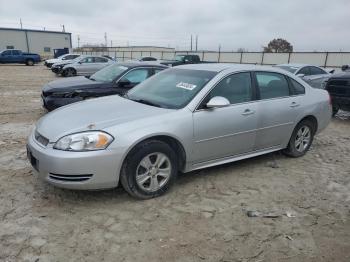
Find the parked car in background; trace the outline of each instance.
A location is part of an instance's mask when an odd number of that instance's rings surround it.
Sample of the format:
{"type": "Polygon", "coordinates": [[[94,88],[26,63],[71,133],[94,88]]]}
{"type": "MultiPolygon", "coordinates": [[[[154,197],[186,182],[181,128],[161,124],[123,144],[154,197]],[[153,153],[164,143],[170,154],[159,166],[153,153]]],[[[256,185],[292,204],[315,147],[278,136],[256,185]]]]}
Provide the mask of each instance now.
{"type": "Polygon", "coordinates": [[[150,57],[143,57],[140,59],[138,60],[141,61],[158,61],[158,59],[154,57],[152,57],[148,56],[150,57]]]}
{"type": "Polygon", "coordinates": [[[144,81],[132,89],[124,96],[111,96],[89,100],[64,107],[49,113],[39,120],[28,141],[28,155],[31,163],[40,178],[56,186],[73,189],[98,189],[116,187],[120,181],[125,190],[132,196],[143,199],[155,197],[165,193],[175,180],[178,171],[186,172],[252,157],[280,150],[292,157],[302,157],[309,149],[315,136],[329,124],[331,117],[331,106],[328,91],[312,88],[297,77],[277,68],[248,65],[216,64],[202,64],[200,65],[186,65],[168,69],[144,81]]]}
{"type": "Polygon", "coordinates": [[[80,56],[72,60],[63,60],[59,62],[55,63],[51,66],[51,71],[56,74],[59,75],[63,72],[62,71],[63,67],[67,65],[76,62],[74,61],[79,61],[83,58],[81,57],[86,57],[82,55],[80,55],[80,56]]]}
{"type": "Polygon", "coordinates": [[[91,75],[101,69],[113,63],[115,63],[116,62],[112,60],[105,57],[99,56],[93,56],[83,55],[73,60],[69,63],[66,63],[62,61],[61,63],[57,63],[52,66],[52,71],[65,77],[75,76],[80,75],[87,76],[91,75]]]}
{"type": "Polygon", "coordinates": [[[80,56],[80,54],[65,54],[61,56],[56,58],[46,60],[43,64],[49,68],[51,68],[53,64],[63,61],[65,61],[65,62],[73,60],[80,56]]]}
{"type": "Polygon", "coordinates": [[[63,79],[53,81],[47,84],[43,87],[42,94],[43,106],[49,111],[68,104],[87,99],[116,94],[123,95],[132,88],[149,77],[163,70],[167,67],[157,64],[125,63],[115,63],[104,68],[98,71],[89,77],[79,76],[63,79]]]}
{"type": "Polygon", "coordinates": [[[350,72],[344,72],[337,74],[335,74],[331,77],[328,80],[325,88],[329,93],[331,95],[332,103],[333,115],[337,114],[337,113],[340,109],[346,111],[350,111],[350,72]]]}
{"type": "Polygon", "coordinates": [[[348,65],[343,65],[341,68],[342,71],[350,71],[350,66],[348,65]]]}
{"type": "Polygon", "coordinates": [[[33,66],[36,62],[37,63],[41,61],[41,59],[40,55],[32,53],[26,53],[19,50],[12,49],[8,49],[1,52],[0,53],[0,63],[8,63],[6,64],[13,63],[18,63],[25,64],[29,66],[33,66]]]}
{"type": "MultiPolygon", "coordinates": [[[[176,55],[174,58],[174,60],[164,60],[160,61],[160,63],[168,66],[176,66],[186,64],[195,64],[202,63],[199,56],[197,55],[176,55]]],[[[208,62],[203,62],[206,63],[208,62]]]]}
{"type": "Polygon", "coordinates": [[[324,89],[325,87],[325,83],[328,79],[328,78],[332,76],[332,73],[325,70],[319,67],[311,65],[305,64],[281,64],[275,66],[289,72],[299,77],[309,84],[313,87],[316,88],[320,88],[324,89]]]}

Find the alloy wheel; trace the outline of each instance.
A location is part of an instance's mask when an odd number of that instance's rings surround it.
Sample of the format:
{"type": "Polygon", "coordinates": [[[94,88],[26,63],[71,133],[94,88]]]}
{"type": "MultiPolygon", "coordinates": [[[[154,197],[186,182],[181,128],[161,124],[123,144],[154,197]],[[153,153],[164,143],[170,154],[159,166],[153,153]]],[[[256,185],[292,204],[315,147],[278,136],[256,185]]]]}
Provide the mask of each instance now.
{"type": "Polygon", "coordinates": [[[308,147],[310,143],[311,139],[311,131],[309,127],[305,125],[299,129],[295,138],[295,147],[297,151],[301,152],[305,151],[308,147]]]}
{"type": "Polygon", "coordinates": [[[141,160],[137,167],[136,172],[136,181],[139,187],[144,190],[148,192],[154,192],[162,188],[166,184],[170,177],[172,170],[170,159],[163,153],[157,152],[158,153],[153,153],[146,156],[141,160]]]}

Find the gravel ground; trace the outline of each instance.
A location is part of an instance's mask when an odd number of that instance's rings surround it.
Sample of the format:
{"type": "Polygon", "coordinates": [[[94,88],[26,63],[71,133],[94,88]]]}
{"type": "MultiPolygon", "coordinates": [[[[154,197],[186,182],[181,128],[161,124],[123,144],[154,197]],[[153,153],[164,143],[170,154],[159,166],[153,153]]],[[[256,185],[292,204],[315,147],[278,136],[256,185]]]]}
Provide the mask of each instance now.
{"type": "Polygon", "coordinates": [[[114,190],[89,192],[62,190],[41,182],[33,175],[25,153],[26,138],[37,120],[46,113],[41,107],[40,92],[42,86],[56,77],[41,65],[30,67],[19,65],[0,65],[0,177],[0,261],[206,261],[350,261],[350,114],[342,112],[334,119],[327,129],[316,138],[310,152],[302,158],[292,159],[277,153],[181,175],[170,192],[163,197],[145,201],[138,201],[131,198],[120,188],[114,190]],[[278,215],[278,218],[249,217],[245,214],[248,209],[278,215]]]}

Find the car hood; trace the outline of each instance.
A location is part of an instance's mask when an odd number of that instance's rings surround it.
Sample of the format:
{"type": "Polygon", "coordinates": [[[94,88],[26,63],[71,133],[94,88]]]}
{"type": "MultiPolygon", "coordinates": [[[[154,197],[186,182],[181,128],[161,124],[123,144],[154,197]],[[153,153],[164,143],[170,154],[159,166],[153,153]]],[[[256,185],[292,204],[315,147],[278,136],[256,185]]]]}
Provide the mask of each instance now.
{"type": "Polygon", "coordinates": [[[71,64],[73,63],[73,60],[66,60],[62,61],[59,61],[53,64],[53,66],[57,66],[71,64]]]}
{"type": "Polygon", "coordinates": [[[50,59],[46,60],[47,63],[51,63],[52,64],[57,63],[61,61],[63,60],[61,60],[56,58],[54,59],[50,59]]]}
{"type": "Polygon", "coordinates": [[[55,110],[41,118],[36,125],[36,130],[43,136],[49,139],[50,143],[55,142],[63,136],[73,133],[92,130],[102,130],[109,127],[133,121],[161,115],[162,114],[173,112],[173,110],[160,108],[147,105],[123,98],[117,95],[88,100],[65,106],[55,110]]]}
{"type": "Polygon", "coordinates": [[[345,79],[350,80],[350,72],[348,72],[344,71],[346,72],[337,73],[332,75],[330,79],[330,80],[335,79],[345,79]]]}
{"type": "Polygon", "coordinates": [[[55,80],[50,82],[46,85],[44,86],[42,91],[44,92],[48,92],[61,91],[67,89],[75,88],[77,87],[82,88],[86,87],[100,86],[106,83],[100,82],[99,82],[91,80],[90,79],[83,76],[75,76],[77,77],[72,77],[63,79],[55,80]]]}

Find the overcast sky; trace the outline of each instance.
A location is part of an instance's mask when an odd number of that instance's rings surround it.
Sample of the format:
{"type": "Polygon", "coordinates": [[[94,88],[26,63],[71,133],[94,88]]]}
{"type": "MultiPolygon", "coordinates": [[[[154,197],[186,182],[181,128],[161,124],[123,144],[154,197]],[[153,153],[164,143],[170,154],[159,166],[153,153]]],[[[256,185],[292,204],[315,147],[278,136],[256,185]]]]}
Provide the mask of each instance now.
{"type": "Polygon", "coordinates": [[[190,35],[199,35],[198,49],[217,50],[220,43],[222,50],[230,51],[244,48],[250,51],[259,51],[273,38],[285,38],[293,45],[295,51],[350,51],[350,0],[199,0],[81,0],[61,0],[57,1],[41,0],[0,0],[0,27],[19,27],[19,21],[21,17],[25,28],[53,30],[62,30],[61,25],[65,25],[66,31],[71,32],[73,36],[73,46],[77,46],[78,34],[80,38],[80,45],[88,43],[97,44],[105,42],[104,33],[107,33],[108,46],[112,41],[114,46],[121,45],[151,45],[175,47],[179,49],[186,50],[190,48],[190,35]]]}

